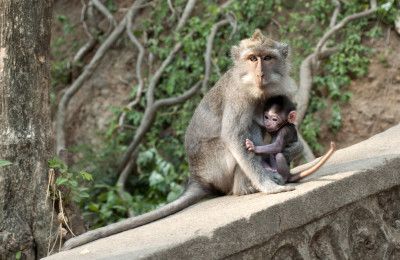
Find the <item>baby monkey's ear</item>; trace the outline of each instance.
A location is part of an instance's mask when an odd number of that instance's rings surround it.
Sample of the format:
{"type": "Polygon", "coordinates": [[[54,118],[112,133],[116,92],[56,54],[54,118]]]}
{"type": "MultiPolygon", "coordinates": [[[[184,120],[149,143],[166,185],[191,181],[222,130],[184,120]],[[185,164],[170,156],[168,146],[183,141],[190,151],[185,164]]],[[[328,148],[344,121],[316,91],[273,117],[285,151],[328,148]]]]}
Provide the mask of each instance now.
{"type": "Polygon", "coordinates": [[[289,112],[287,121],[290,123],[294,124],[296,121],[297,116],[297,112],[293,110],[294,111],[291,111],[289,112]]]}

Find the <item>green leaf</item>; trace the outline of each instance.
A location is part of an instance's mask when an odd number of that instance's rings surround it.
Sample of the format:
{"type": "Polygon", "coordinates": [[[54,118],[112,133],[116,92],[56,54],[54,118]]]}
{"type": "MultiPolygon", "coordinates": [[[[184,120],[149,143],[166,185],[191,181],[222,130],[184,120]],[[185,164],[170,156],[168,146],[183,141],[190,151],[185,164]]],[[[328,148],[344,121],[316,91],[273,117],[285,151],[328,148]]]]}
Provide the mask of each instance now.
{"type": "Polygon", "coordinates": [[[119,205],[115,205],[111,208],[114,209],[115,209],[121,212],[126,212],[127,210],[127,208],[123,206],[119,205]]]}
{"type": "Polygon", "coordinates": [[[388,2],[384,4],[382,4],[379,8],[385,11],[389,11],[392,7],[393,3],[393,1],[389,1],[391,2],[388,2]]]}
{"type": "Polygon", "coordinates": [[[93,177],[92,174],[89,173],[85,171],[81,171],[80,174],[84,180],[89,181],[93,181],[93,177]]]}
{"type": "Polygon", "coordinates": [[[80,192],[79,195],[81,198],[88,198],[91,196],[86,192],[80,192]]]}
{"type": "Polygon", "coordinates": [[[150,186],[156,186],[164,181],[164,178],[160,173],[153,171],[150,176],[149,180],[150,186]]]}
{"type": "Polygon", "coordinates": [[[99,204],[91,203],[90,205],[89,203],[88,209],[93,212],[98,212],[100,207],[99,208],[99,204]]]}
{"type": "Polygon", "coordinates": [[[21,258],[21,253],[22,255],[21,251],[18,251],[15,255],[15,259],[18,260],[22,259],[21,258]]]}
{"type": "Polygon", "coordinates": [[[12,163],[6,160],[0,160],[0,167],[2,167],[7,166],[12,164],[12,163]]]}
{"type": "Polygon", "coordinates": [[[52,158],[48,161],[48,163],[49,167],[54,169],[58,169],[62,172],[66,172],[67,171],[67,167],[63,161],[59,158],[58,157],[54,157],[52,158]]]}
{"type": "Polygon", "coordinates": [[[56,184],[58,186],[60,186],[68,182],[68,179],[60,177],[58,179],[57,177],[56,184]]]}

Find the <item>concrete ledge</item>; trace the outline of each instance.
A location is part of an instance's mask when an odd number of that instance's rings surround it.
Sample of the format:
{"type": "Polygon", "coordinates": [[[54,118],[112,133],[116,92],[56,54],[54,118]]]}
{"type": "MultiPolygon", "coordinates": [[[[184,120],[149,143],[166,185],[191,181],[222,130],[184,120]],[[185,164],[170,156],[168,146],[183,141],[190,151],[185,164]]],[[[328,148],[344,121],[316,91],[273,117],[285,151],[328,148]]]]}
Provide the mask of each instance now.
{"type": "MultiPolygon", "coordinates": [[[[343,207],[363,202],[364,200],[400,185],[400,124],[384,132],[353,146],[337,151],[320,171],[296,186],[296,191],[272,195],[256,194],[238,197],[226,196],[202,202],[174,215],[159,221],[103,239],[88,244],[71,250],[53,255],[45,259],[134,259],[141,258],[164,259],[181,259],[185,258],[202,259],[211,259],[227,257],[238,258],[258,258],[261,251],[270,252],[269,245],[281,235],[296,229],[301,233],[315,223],[324,222],[320,219],[344,216],[343,207]]],[[[299,256],[306,259],[310,253],[299,250],[299,256]]],[[[400,212],[396,212],[396,216],[400,218],[400,212]]]]}

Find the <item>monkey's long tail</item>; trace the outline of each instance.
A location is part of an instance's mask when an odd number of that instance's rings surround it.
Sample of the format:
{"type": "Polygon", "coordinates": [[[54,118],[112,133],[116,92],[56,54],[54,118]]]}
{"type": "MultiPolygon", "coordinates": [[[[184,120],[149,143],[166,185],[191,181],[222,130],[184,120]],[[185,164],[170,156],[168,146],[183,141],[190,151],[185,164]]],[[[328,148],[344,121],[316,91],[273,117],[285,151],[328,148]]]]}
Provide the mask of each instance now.
{"type": "Polygon", "coordinates": [[[291,175],[288,180],[289,183],[297,182],[302,179],[310,175],[319,169],[330,157],[334,152],[336,150],[336,146],[334,142],[331,142],[330,144],[330,148],[326,154],[322,156],[320,160],[314,165],[307,169],[299,173],[291,175]]]}
{"type": "Polygon", "coordinates": [[[157,220],[168,216],[184,209],[194,204],[210,194],[206,191],[196,182],[190,182],[184,193],[176,200],[160,208],[142,215],[134,217],[93,230],[68,240],[63,246],[62,251],[74,248],[76,247],[93,241],[102,238],[131,229],[144,225],[157,220]]]}

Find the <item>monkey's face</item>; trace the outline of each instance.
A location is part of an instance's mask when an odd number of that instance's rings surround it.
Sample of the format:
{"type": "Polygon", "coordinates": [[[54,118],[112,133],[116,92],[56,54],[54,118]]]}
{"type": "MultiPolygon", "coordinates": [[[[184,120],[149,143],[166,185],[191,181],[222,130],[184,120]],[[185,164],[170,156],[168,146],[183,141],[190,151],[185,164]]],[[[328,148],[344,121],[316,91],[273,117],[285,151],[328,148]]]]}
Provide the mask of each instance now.
{"type": "Polygon", "coordinates": [[[267,51],[259,50],[252,50],[245,54],[243,58],[248,68],[248,73],[252,79],[254,84],[260,89],[265,90],[269,87],[279,82],[284,76],[284,72],[281,68],[281,59],[282,59],[277,51],[271,49],[267,51]]]}
{"type": "Polygon", "coordinates": [[[287,123],[287,119],[286,118],[285,119],[283,114],[278,112],[273,109],[270,109],[264,112],[264,125],[268,133],[272,133],[276,132],[283,126],[287,123]]]}
{"type": "Polygon", "coordinates": [[[285,88],[282,88],[290,68],[289,62],[287,60],[289,52],[289,48],[287,44],[278,42],[262,35],[261,31],[256,30],[251,38],[242,40],[238,46],[233,46],[231,49],[231,55],[235,64],[235,68],[238,73],[242,85],[249,87],[250,92],[257,96],[270,96],[274,95],[285,94],[285,88]]]}

